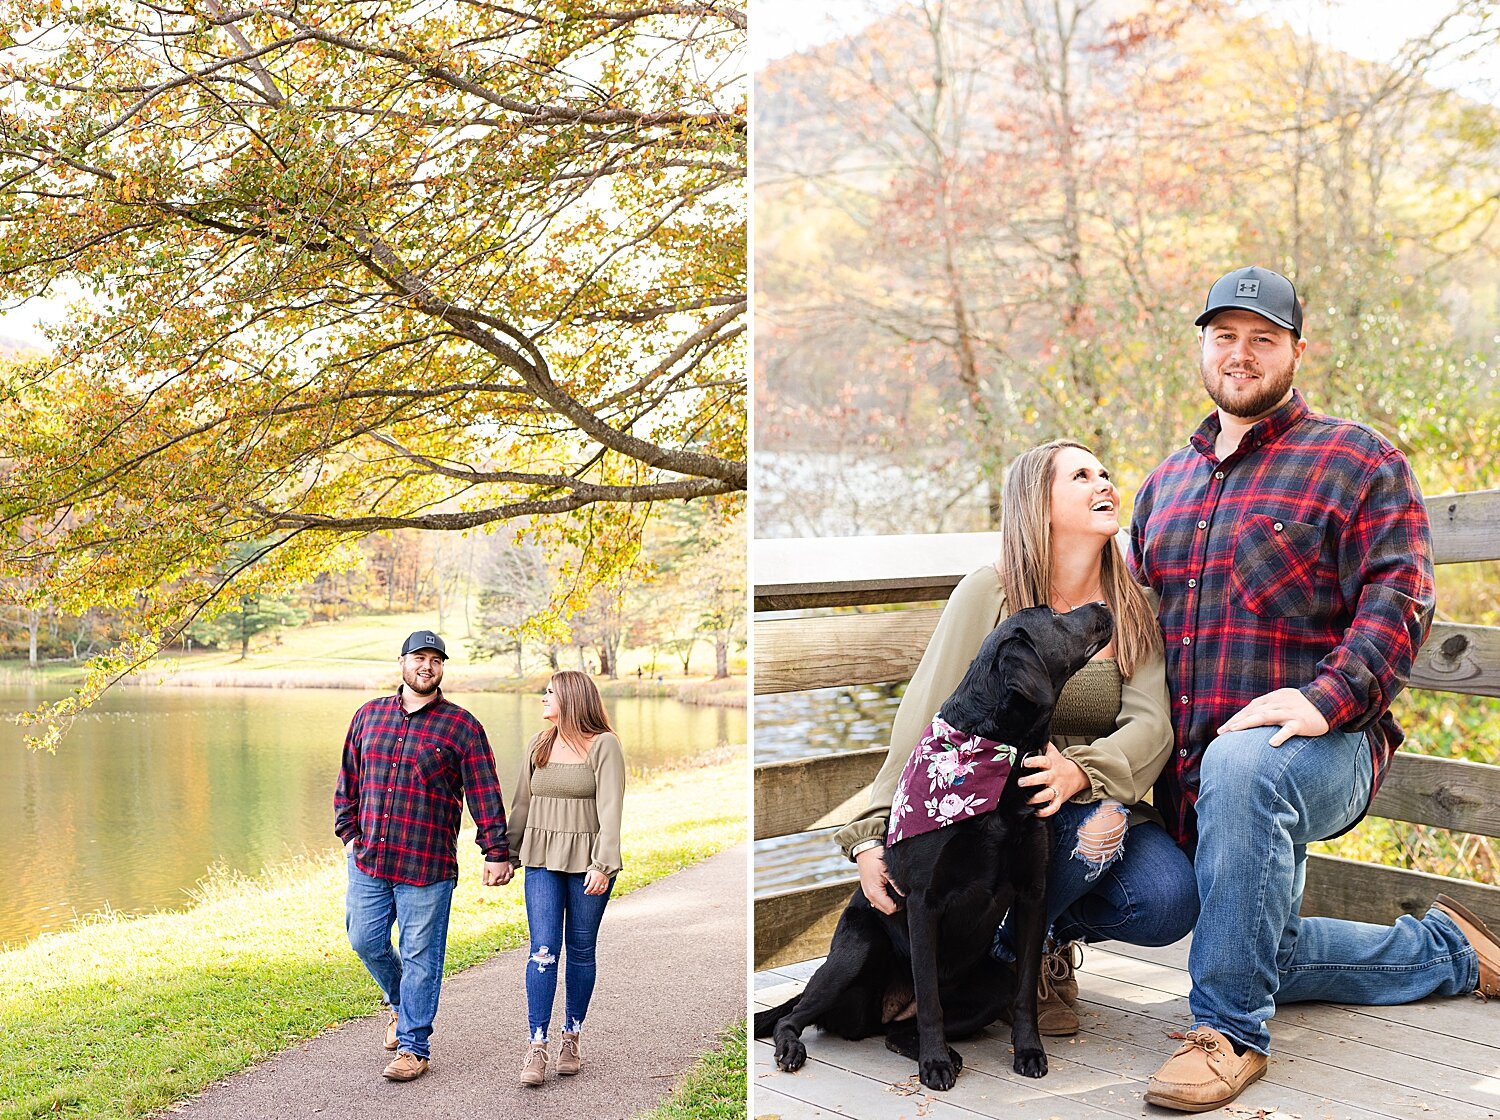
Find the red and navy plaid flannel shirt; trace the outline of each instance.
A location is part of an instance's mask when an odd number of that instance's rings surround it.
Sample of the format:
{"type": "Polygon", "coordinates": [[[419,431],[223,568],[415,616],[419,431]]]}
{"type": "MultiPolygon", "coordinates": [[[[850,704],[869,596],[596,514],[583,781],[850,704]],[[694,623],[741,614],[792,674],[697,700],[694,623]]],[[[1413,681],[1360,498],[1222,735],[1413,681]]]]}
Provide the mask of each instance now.
{"type": "Polygon", "coordinates": [[[1374,759],[1372,797],[1404,735],[1387,709],[1404,685],[1431,620],[1435,593],[1427,512],[1407,461],[1391,444],[1363,425],[1312,413],[1299,392],[1292,400],[1249,430],[1234,453],[1220,463],[1213,448],[1221,427],[1216,411],[1152,473],[1137,497],[1132,518],[1130,563],[1137,576],[1159,593],[1177,747],[1157,783],[1153,800],[1179,844],[1195,844],[1195,813],[1201,756],[1221,724],[1252,699],[1285,686],[1298,688],[1335,729],[1365,731],[1374,759]]]}
{"type": "Polygon", "coordinates": [[[341,770],[334,797],[335,831],[342,842],[354,841],[356,865],[367,874],[405,884],[421,886],[457,877],[456,844],[464,795],[477,826],[476,842],[489,862],[509,860],[506,820],[492,751],[480,722],[468,711],[439,695],[412,714],[405,711],[398,693],[370,701],[357,710],[345,739],[341,770]]]}

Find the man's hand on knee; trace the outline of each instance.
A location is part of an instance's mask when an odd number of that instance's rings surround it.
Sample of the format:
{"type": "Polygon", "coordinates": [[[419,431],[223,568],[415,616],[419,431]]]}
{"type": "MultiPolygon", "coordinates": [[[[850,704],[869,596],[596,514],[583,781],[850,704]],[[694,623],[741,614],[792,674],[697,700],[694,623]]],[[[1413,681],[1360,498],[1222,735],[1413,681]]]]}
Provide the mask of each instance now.
{"type": "Polygon", "coordinates": [[[1258,697],[1250,702],[1217,729],[1219,734],[1262,726],[1280,725],[1281,729],[1268,740],[1270,746],[1278,747],[1294,735],[1316,737],[1327,733],[1330,729],[1326,719],[1298,689],[1282,688],[1258,697]]]}

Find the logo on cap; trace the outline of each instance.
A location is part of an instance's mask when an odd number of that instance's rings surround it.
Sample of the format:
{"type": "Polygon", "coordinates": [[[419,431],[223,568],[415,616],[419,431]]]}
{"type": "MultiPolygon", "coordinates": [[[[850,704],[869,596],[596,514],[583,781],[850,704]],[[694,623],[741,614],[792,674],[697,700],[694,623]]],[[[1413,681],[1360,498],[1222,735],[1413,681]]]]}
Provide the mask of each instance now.
{"type": "Polygon", "coordinates": [[[434,650],[446,660],[448,655],[443,641],[437,634],[429,630],[415,632],[409,635],[403,644],[401,651],[402,656],[428,649],[434,650]]]}
{"type": "Polygon", "coordinates": [[[1242,279],[1237,282],[1236,293],[1236,297],[1254,298],[1258,298],[1258,293],[1260,282],[1258,279],[1242,279]]]}

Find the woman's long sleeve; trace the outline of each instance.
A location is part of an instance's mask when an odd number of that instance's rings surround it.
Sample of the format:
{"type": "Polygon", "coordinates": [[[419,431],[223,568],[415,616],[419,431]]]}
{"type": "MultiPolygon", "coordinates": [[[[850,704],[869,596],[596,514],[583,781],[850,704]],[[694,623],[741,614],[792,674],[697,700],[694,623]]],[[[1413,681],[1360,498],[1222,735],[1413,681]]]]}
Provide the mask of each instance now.
{"type": "Polygon", "coordinates": [[[524,835],[531,799],[531,778],[533,765],[531,749],[528,747],[522,763],[520,774],[516,784],[508,817],[510,861],[514,867],[522,866],[522,850],[524,835]]]}
{"type": "Polygon", "coordinates": [[[599,828],[592,847],[590,867],[610,877],[616,874],[622,869],[621,846],[621,826],[625,780],[625,769],[622,750],[618,739],[612,734],[600,735],[594,749],[594,765],[596,785],[596,806],[599,828]]]}

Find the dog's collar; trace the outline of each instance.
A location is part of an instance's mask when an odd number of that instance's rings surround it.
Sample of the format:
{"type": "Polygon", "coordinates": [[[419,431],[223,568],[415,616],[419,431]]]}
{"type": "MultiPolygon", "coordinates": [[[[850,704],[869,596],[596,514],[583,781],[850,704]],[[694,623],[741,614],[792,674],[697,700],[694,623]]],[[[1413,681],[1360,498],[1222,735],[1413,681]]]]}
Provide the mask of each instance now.
{"type": "Polygon", "coordinates": [[[887,845],[994,810],[1019,754],[1014,746],[964,732],[946,723],[937,713],[904,767],[893,797],[888,827],[887,845]]]}

